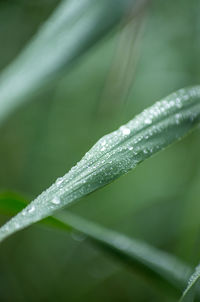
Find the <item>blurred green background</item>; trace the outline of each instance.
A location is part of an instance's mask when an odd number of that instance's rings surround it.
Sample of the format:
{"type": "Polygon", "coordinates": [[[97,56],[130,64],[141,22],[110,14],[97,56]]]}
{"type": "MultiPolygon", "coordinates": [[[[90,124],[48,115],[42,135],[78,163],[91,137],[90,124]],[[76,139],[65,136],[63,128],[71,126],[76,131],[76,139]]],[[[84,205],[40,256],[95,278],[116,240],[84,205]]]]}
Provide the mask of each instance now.
{"type": "MultiPolygon", "coordinates": [[[[30,200],[35,197],[54,182],[56,178],[65,174],[101,136],[112,131],[148,106],[177,89],[199,83],[200,77],[200,0],[153,0],[144,10],[124,27],[120,26],[98,43],[73,65],[57,82],[15,112],[0,129],[0,190],[19,192],[30,200]]],[[[200,193],[200,166],[199,162],[200,134],[199,129],[185,139],[145,162],[136,169],[108,186],[86,197],[78,203],[70,207],[70,211],[135,238],[141,239],[176,255],[192,265],[196,265],[200,257],[199,199],[200,193]]],[[[0,301],[47,301],[140,302],[175,301],[165,292],[160,292],[128,268],[90,244],[83,238],[37,226],[32,226],[6,240],[0,247],[0,301]]],[[[19,53],[51,13],[59,2],[54,0],[0,0],[0,70],[7,66],[19,53]]],[[[8,217],[0,215],[1,225],[8,217]]]]}

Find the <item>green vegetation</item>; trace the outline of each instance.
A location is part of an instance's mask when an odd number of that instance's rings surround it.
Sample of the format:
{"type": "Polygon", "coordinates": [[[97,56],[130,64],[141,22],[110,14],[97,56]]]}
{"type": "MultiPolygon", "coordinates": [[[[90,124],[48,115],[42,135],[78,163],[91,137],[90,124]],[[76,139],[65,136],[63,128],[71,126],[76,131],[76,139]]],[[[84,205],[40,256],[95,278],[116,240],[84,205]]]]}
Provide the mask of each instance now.
{"type": "Polygon", "coordinates": [[[199,0],[169,2],[141,0],[86,0],[40,1],[28,2],[21,0],[15,2],[5,1],[0,2],[0,35],[2,42],[0,64],[0,117],[1,157],[0,229],[1,301],[145,301],[184,302],[199,301],[199,266],[195,267],[199,262],[199,148],[200,92],[199,80],[200,64],[198,58],[200,42],[198,9],[200,5],[199,0]],[[163,152],[157,152],[184,138],[163,152]],[[135,172],[130,171],[137,166],[135,172]]]}

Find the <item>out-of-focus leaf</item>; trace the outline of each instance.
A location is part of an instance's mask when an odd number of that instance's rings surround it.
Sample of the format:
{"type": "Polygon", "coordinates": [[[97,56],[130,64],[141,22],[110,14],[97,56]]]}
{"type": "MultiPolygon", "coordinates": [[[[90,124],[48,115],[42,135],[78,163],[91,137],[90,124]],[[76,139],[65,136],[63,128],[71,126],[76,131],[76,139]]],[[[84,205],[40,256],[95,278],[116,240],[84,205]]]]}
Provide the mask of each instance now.
{"type": "MultiPolygon", "coordinates": [[[[108,229],[99,225],[86,220],[68,212],[62,212],[39,222],[52,227],[59,228],[66,231],[77,231],[87,236],[89,240],[100,248],[104,250],[109,254],[116,257],[129,267],[137,271],[141,275],[152,282],[159,287],[161,286],[170,290],[174,293],[180,294],[186,283],[191,270],[189,267],[171,255],[155,248],[145,243],[126,236],[117,232],[108,229]]],[[[9,193],[0,194],[0,213],[13,214],[17,213],[18,210],[22,210],[27,203],[22,197],[17,194],[9,193]]]]}
{"type": "Polygon", "coordinates": [[[6,215],[13,215],[22,210],[27,204],[27,203],[26,199],[19,195],[19,194],[11,192],[2,192],[0,195],[0,213],[6,215]]]}
{"type": "Polygon", "coordinates": [[[191,276],[188,282],[187,288],[185,290],[183,294],[181,300],[180,298],[180,302],[189,302],[198,301],[195,298],[195,294],[197,290],[197,288],[200,284],[200,265],[198,265],[195,270],[195,271],[191,276]]]}
{"type": "Polygon", "coordinates": [[[140,163],[154,154],[185,135],[195,127],[199,123],[200,117],[200,86],[190,88],[182,89],[175,93],[156,103],[137,116],[127,124],[122,126],[117,130],[105,136],[98,141],[82,159],[78,164],[74,167],[62,178],[58,178],[55,184],[41,194],[22,211],[0,228],[0,241],[13,233],[46,217],[54,214],[54,212],[82,197],[111,182],[135,167],[140,163]]]}
{"type": "Polygon", "coordinates": [[[64,0],[49,19],[45,23],[33,39],[11,65],[6,68],[0,76],[0,123],[17,107],[30,98],[30,96],[46,85],[52,82],[80,56],[84,53],[115,26],[121,21],[123,17],[138,8],[138,4],[140,5],[145,1],[131,0],[64,0]]]}
{"type": "Polygon", "coordinates": [[[91,222],[67,212],[63,211],[54,215],[61,222],[66,223],[76,230],[88,236],[90,240],[111,254],[117,257],[125,264],[132,268],[157,285],[165,287],[177,293],[180,293],[187,281],[191,269],[173,256],[165,252],[159,250],[141,241],[134,239],[91,222]]]}

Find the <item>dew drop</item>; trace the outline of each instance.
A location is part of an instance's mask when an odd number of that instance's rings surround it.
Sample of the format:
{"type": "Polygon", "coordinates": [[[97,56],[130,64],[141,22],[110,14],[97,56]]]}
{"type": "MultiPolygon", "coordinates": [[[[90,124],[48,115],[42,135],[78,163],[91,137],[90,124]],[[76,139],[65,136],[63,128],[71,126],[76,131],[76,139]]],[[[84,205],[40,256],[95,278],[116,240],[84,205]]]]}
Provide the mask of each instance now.
{"type": "Polygon", "coordinates": [[[146,119],[145,120],[145,124],[151,124],[152,122],[152,120],[148,118],[146,119]]]}
{"type": "Polygon", "coordinates": [[[35,206],[34,205],[30,207],[27,212],[29,213],[33,213],[35,210],[35,206]]]}
{"type": "Polygon", "coordinates": [[[59,186],[63,181],[63,179],[61,177],[56,180],[56,185],[59,186]]]}
{"type": "Polygon", "coordinates": [[[51,200],[51,204],[52,203],[56,205],[60,204],[60,202],[61,202],[59,197],[55,197],[51,200]]]}
{"type": "Polygon", "coordinates": [[[130,129],[125,126],[121,126],[123,127],[120,127],[120,131],[121,130],[123,135],[129,135],[130,133],[130,129]]]}

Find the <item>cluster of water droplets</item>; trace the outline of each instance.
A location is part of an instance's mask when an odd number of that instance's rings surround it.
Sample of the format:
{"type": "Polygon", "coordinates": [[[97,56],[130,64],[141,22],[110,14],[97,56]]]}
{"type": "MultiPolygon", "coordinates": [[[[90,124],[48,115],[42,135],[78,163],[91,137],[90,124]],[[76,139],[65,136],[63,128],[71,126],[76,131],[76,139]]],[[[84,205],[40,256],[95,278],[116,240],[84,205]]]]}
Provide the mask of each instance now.
{"type": "MultiPolygon", "coordinates": [[[[200,281],[200,263],[195,269],[195,271],[190,277],[188,281],[188,282],[187,286],[184,292],[183,293],[181,301],[185,301],[187,299],[192,296],[193,298],[195,294],[195,290],[197,285],[200,281]]],[[[188,299],[187,301],[189,301],[188,299]]]]}
{"type": "Polygon", "coordinates": [[[189,279],[187,288],[191,287],[193,285],[198,281],[200,280],[200,263],[195,269],[195,271],[189,279]]]}
{"type": "Polygon", "coordinates": [[[0,229],[0,240],[7,234],[15,231],[54,213],[57,210],[75,200],[99,188],[135,167],[138,163],[142,161],[184,135],[199,121],[200,113],[200,87],[194,87],[188,90],[183,89],[156,103],[151,107],[145,110],[125,125],[122,126],[117,130],[101,138],[85,155],[64,177],[58,178],[56,182],[39,196],[28,206],[14,218],[9,221],[5,226],[0,229]]]}

